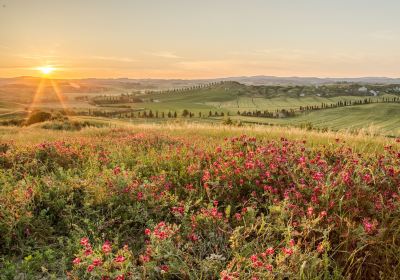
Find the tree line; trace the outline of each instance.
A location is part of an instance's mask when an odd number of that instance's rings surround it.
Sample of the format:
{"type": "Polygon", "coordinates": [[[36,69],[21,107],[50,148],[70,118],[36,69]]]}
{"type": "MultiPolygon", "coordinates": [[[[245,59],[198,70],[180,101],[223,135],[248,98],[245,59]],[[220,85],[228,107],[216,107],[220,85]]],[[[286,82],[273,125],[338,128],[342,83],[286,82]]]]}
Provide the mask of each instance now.
{"type": "Polygon", "coordinates": [[[107,117],[130,118],[178,118],[178,116],[186,118],[192,118],[197,116],[198,118],[213,117],[224,117],[225,115],[230,116],[229,112],[227,113],[215,111],[214,112],[210,110],[208,113],[200,112],[195,113],[185,109],[179,114],[175,111],[162,112],[150,110],[131,110],[133,109],[127,110],[112,111],[100,110],[95,110],[89,109],[86,113],[84,112],[81,114],[85,115],[103,117],[107,117]]]}
{"type": "Polygon", "coordinates": [[[321,103],[320,105],[315,105],[301,106],[297,109],[276,109],[275,111],[271,112],[267,110],[262,111],[258,110],[248,111],[238,111],[237,114],[241,116],[259,117],[266,118],[281,118],[294,117],[298,113],[305,113],[318,110],[325,109],[336,108],[350,106],[364,105],[376,103],[400,103],[400,97],[383,97],[381,98],[375,98],[377,99],[368,98],[357,100],[345,100],[334,103],[329,104],[325,103],[321,103]]]}

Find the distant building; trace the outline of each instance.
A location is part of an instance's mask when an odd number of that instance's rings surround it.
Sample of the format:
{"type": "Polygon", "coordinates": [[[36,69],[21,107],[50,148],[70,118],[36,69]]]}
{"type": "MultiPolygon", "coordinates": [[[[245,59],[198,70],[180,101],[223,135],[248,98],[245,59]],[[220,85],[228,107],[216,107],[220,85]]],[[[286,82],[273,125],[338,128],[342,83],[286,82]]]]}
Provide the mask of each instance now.
{"type": "Polygon", "coordinates": [[[362,87],[361,87],[357,90],[360,92],[368,92],[368,88],[364,86],[362,87]]]}

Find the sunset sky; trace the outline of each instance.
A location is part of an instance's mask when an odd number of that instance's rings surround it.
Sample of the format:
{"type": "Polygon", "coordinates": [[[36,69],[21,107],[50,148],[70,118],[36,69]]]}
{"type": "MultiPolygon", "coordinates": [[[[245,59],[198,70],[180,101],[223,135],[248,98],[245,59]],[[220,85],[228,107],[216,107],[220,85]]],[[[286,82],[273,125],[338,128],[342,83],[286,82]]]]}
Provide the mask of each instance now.
{"type": "Polygon", "coordinates": [[[27,75],[38,76],[37,66],[51,65],[59,69],[53,74],[62,78],[106,77],[155,78],[203,78],[252,75],[340,77],[378,76],[400,77],[400,0],[190,0],[0,0],[0,78],[27,75]]]}

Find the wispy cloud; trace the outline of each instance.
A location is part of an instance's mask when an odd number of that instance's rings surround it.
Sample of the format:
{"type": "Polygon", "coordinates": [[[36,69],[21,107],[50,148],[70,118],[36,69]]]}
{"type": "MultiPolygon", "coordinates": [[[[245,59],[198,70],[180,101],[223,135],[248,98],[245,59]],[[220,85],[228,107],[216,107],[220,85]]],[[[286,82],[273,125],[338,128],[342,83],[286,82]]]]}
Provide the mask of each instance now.
{"type": "Polygon", "coordinates": [[[379,31],[375,31],[368,34],[368,37],[374,40],[379,40],[390,41],[398,39],[399,36],[394,31],[390,30],[377,30],[379,31]]]}
{"type": "Polygon", "coordinates": [[[29,54],[17,54],[16,56],[24,59],[33,60],[39,60],[54,59],[58,57],[54,55],[39,55],[33,54],[35,55],[29,54]]]}
{"type": "Polygon", "coordinates": [[[7,50],[11,49],[11,48],[5,45],[0,45],[0,49],[7,50]]]}
{"type": "Polygon", "coordinates": [[[107,56],[92,56],[91,59],[98,60],[112,61],[121,62],[135,62],[138,60],[127,57],[123,57],[107,56]]]}
{"type": "Polygon", "coordinates": [[[153,52],[148,54],[159,57],[173,59],[178,59],[183,57],[179,56],[172,52],[164,51],[160,51],[162,52],[153,52]]]}

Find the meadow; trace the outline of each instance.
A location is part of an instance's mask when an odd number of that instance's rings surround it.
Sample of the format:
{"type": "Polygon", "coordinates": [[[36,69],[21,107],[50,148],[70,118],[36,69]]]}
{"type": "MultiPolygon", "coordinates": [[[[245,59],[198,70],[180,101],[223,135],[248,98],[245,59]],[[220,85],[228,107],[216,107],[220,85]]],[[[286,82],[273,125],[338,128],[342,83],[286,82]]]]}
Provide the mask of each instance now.
{"type": "Polygon", "coordinates": [[[292,128],[249,126],[242,127],[192,123],[170,124],[130,124],[123,120],[115,120],[106,127],[89,127],[75,131],[43,129],[39,124],[25,127],[0,127],[0,279],[275,279],[397,279],[400,275],[399,195],[400,179],[400,139],[335,132],[323,133],[292,128]]]}

